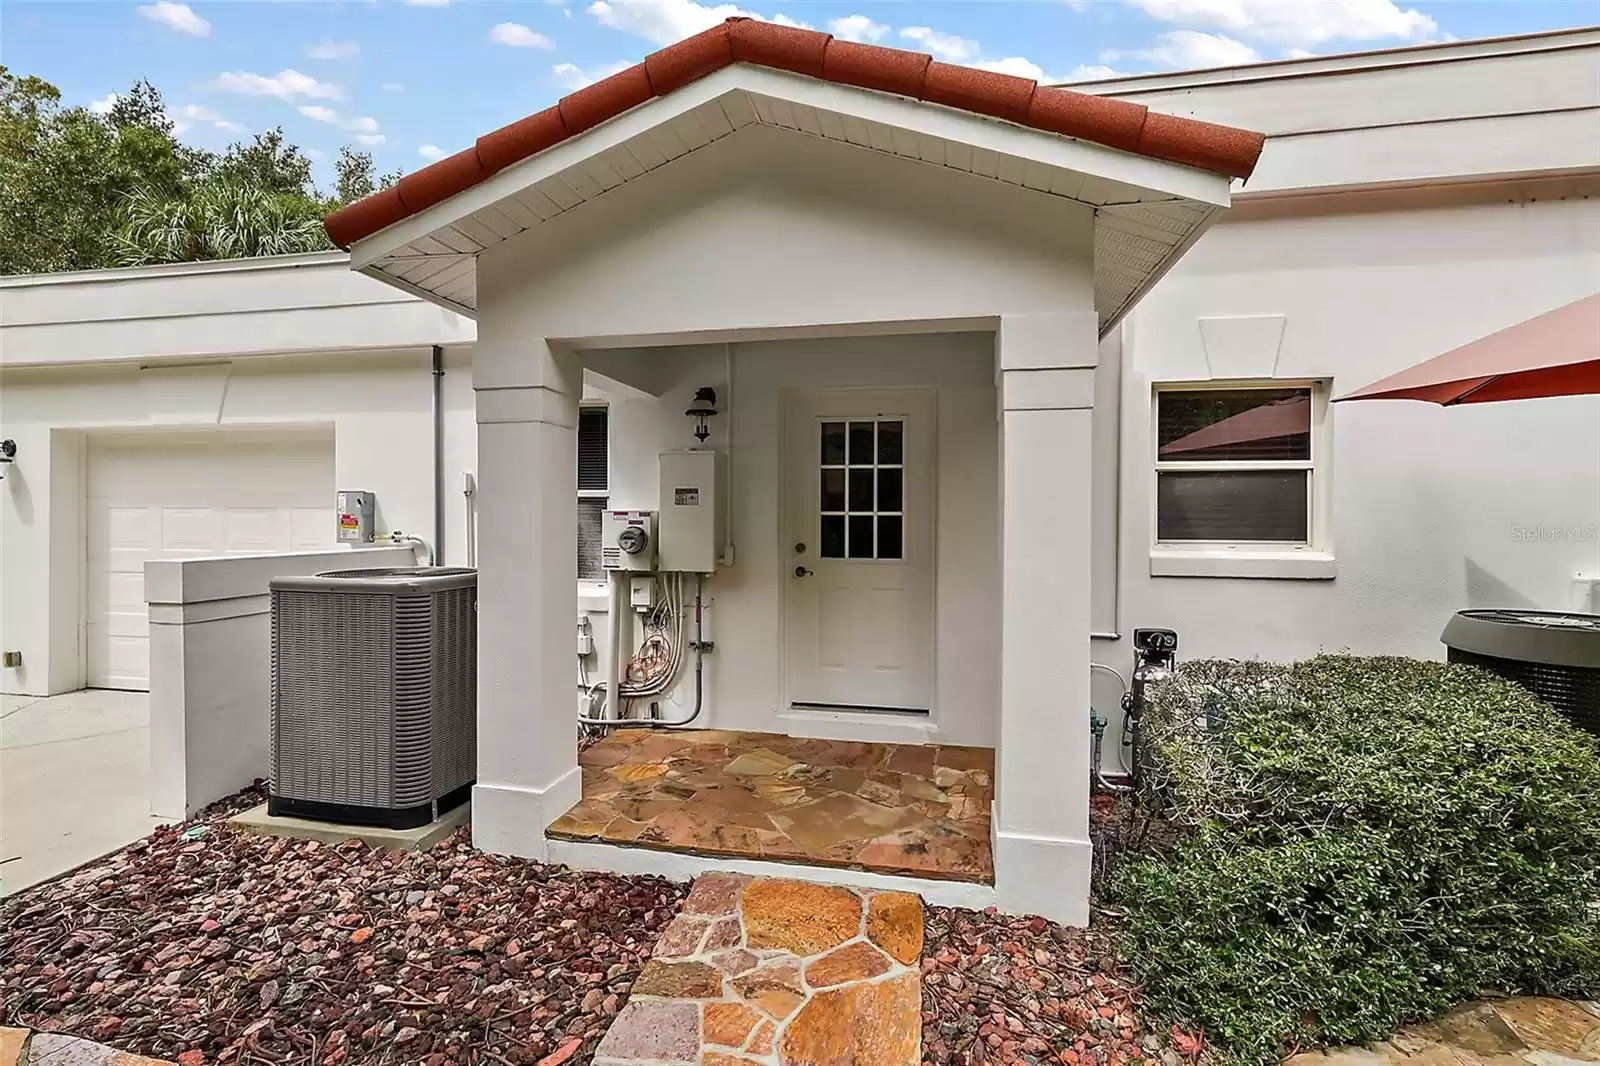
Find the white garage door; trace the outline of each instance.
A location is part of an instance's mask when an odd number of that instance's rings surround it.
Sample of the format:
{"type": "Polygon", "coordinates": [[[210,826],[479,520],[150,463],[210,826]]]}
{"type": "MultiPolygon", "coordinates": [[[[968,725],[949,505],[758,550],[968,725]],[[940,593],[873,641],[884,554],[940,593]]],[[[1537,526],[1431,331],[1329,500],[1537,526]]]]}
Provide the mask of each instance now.
{"type": "Polygon", "coordinates": [[[334,452],[332,432],[241,432],[217,430],[200,433],[112,435],[90,438],[87,469],[86,668],[90,687],[148,689],[148,627],[142,567],[148,560],[330,548],[334,544],[334,452]]]}

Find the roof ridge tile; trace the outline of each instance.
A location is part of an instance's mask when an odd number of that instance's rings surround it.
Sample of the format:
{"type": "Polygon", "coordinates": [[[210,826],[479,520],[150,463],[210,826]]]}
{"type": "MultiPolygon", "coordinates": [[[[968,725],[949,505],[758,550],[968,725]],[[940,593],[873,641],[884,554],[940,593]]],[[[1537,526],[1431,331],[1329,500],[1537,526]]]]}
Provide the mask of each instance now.
{"type": "Polygon", "coordinates": [[[664,96],[734,63],[743,62],[869,90],[891,93],[997,118],[1040,130],[1239,178],[1250,176],[1266,139],[1259,133],[1148,110],[1141,104],[1039,85],[1035,80],[937,61],[927,54],[840,40],[819,31],[737,16],[651,54],[641,62],[565,96],[557,104],[478,138],[473,146],[403,177],[396,185],[332,212],[324,221],[332,242],[343,248],[464,191],[504,169],[658,97],[664,96]]]}

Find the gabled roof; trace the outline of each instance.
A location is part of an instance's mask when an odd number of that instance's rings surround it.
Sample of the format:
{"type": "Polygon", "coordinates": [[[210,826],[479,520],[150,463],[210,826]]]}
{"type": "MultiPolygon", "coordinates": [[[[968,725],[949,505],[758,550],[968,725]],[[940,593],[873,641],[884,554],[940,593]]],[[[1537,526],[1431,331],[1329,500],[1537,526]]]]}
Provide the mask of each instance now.
{"type": "Polygon", "coordinates": [[[734,18],[650,55],[643,62],[562,98],[558,104],[479,138],[474,146],[404,177],[397,184],[331,214],[324,223],[332,241],[344,248],[479,184],[500,171],[624,113],[738,62],[768,67],[836,83],[913,98],[1230,177],[1248,178],[1261,152],[1265,138],[1259,133],[1149,111],[1144,105],[1042,86],[1031,80],[936,61],[926,54],[843,41],[825,33],[742,18],[734,18]]]}

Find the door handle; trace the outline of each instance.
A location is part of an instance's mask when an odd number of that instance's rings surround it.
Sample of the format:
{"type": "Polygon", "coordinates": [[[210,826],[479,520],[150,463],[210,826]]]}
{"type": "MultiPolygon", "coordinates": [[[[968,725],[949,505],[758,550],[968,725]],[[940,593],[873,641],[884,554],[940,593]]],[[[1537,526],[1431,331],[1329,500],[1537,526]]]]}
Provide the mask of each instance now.
{"type": "Polygon", "coordinates": [[[803,566],[796,566],[793,572],[795,577],[800,578],[811,576],[815,572],[803,566]]]}

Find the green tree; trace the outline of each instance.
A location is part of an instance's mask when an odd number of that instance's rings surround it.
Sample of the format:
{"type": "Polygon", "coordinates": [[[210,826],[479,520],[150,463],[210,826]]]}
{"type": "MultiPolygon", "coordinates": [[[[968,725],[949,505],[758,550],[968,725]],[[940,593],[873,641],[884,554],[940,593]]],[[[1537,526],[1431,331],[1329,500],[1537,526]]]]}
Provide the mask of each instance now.
{"type": "Polygon", "coordinates": [[[296,146],[287,141],[284,129],[280,126],[256,135],[250,143],[235,143],[218,159],[213,177],[275,195],[289,195],[310,198],[314,196],[311,160],[296,146]]]}
{"type": "Polygon", "coordinates": [[[331,247],[322,224],[323,206],[307,196],[275,193],[228,178],[213,178],[187,197],[169,198],[141,188],[128,196],[122,207],[121,222],[114,235],[114,259],[117,265],[131,266],[158,263],[244,258],[312,251],[331,247]]]}
{"type": "Polygon", "coordinates": [[[345,147],[336,164],[336,186],[330,196],[315,188],[310,158],[277,127],[215,154],[179,143],[159,90],[143,79],[118,96],[104,115],[62,105],[57,87],[35,76],[16,76],[0,65],[0,274],[48,272],[109,266],[282,254],[329,248],[320,219],[330,210],[395,183],[399,174],[378,175],[370,154],[345,147]]]}
{"type": "Polygon", "coordinates": [[[341,149],[340,156],[335,165],[336,178],[335,205],[340,206],[354,202],[395,184],[401,176],[398,171],[378,176],[371,153],[357,151],[347,146],[341,149]]]}
{"type": "Polygon", "coordinates": [[[137,100],[124,109],[121,124],[81,108],[62,108],[58,89],[35,76],[18,77],[0,66],[0,273],[39,272],[99,267],[108,263],[110,227],[120,200],[132,188],[149,188],[174,196],[184,187],[187,172],[200,161],[180,152],[169,131],[158,93],[150,86],[137,87],[137,100]]]}

